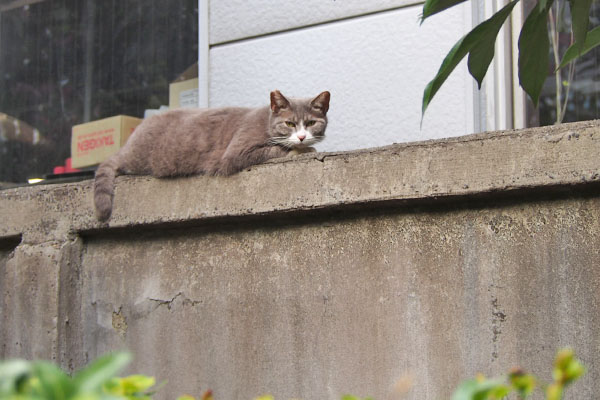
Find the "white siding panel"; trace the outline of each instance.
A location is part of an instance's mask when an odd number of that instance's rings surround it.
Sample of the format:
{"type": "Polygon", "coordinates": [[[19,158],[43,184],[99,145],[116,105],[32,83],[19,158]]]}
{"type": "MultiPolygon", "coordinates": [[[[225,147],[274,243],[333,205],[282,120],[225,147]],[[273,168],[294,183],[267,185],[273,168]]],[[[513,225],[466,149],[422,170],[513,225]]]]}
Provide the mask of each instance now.
{"type": "Polygon", "coordinates": [[[332,94],[327,139],[316,147],[323,152],[380,146],[395,143],[462,135],[473,132],[472,102],[473,84],[464,64],[459,66],[446,82],[430,106],[420,130],[422,93],[428,81],[432,79],[449,49],[464,34],[470,10],[459,6],[431,19],[419,27],[417,19],[421,7],[411,7],[225,45],[213,47],[210,53],[210,74],[209,101],[211,107],[231,105],[259,106],[268,104],[270,90],[278,89],[290,97],[310,97],[328,89],[332,94]]]}
{"type": "Polygon", "coordinates": [[[212,0],[210,4],[210,43],[214,44],[282,31],[379,11],[423,2],[418,0],[276,0],[212,0]]]}

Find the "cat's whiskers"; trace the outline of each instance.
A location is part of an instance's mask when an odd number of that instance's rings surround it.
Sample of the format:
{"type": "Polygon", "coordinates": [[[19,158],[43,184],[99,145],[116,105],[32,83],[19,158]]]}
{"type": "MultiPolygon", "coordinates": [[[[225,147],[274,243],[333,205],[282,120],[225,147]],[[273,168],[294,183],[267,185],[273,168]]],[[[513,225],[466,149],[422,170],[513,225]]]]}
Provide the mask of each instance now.
{"type": "Polygon", "coordinates": [[[281,137],[274,137],[270,138],[269,143],[272,144],[279,145],[288,149],[290,149],[294,147],[294,143],[289,140],[289,138],[281,137]]]}

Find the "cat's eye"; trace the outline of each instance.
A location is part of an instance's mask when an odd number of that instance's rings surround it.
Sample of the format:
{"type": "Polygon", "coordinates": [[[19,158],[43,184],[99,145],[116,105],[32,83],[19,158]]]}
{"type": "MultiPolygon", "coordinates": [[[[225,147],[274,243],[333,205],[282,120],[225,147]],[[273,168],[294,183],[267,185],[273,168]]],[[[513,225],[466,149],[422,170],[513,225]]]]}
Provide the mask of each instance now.
{"type": "Polygon", "coordinates": [[[294,127],[297,125],[294,122],[290,121],[285,121],[286,125],[289,127],[294,127]]]}
{"type": "Polygon", "coordinates": [[[315,125],[316,121],[312,120],[310,120],[305,123],[306,127],[309,127],[315,125]]]}

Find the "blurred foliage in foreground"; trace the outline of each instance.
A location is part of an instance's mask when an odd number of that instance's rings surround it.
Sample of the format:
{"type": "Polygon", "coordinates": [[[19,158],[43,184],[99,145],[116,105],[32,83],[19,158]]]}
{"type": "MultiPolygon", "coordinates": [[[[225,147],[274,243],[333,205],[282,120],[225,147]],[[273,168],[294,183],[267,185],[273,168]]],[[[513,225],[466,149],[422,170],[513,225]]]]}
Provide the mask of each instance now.
{"type": "MultiPolygon", "coordinates": [[[[71,377],[56,366],[46,361],[11,360],[0,362],[0,400],[151,400],[157,389],[150,390],[156,383],[154,378],[143,375],[132,375],[122,378],[114,376],[132,359],[129,353],[113,353],[99,358],[71,377]]],[[[511,393],[517,393],[521,399],[526,399],[537,390],[543,390],[546,400],[560,400],[566,387],[585,374],[585,369],[571,349],[563,349],[557,353],[553,368],[553,382],[547,385],[541,384],[538,378],[519,369],[513,369],[505,377],[490,379],[481,375],[461,383],[452,396],[452,400],[496,400],[503,399],[511,393]]],[[[370,398],[361,399],[352,395],[344,395],[341,400],[373,400],[370,398]]],[[[211,390],[204,393],[201,400],[214,400],[211,390]]],[[[257,397],[255,400],[275,400],[271,395],[257,397]]],[[[195,400],[193,396],[183,395],[176,400],[195,400]]]]}

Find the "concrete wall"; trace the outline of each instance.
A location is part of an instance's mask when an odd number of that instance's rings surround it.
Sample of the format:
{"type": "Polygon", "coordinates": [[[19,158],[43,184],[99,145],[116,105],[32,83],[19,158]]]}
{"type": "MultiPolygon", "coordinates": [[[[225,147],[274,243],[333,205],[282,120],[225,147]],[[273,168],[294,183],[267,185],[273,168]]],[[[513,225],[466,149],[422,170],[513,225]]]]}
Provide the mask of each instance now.
{"type": "Polygon", "coordinates": [[[600,184],[600,126],[596,121],[515,132],[493,133],[344,153],[317,153],[268,162],[227,178],[202,177],[161,180],[145,177],[121,177],[117,179],[114,216],[107,225],[98,224],[93,218],[91,182],[9,189],[0,192],[0,356],[46,357],[71,370],[110,350],[128,348],[136,355],[130,370],[169,380],[157,398],[169,400],[182,393],[199,394],[210,387],[220,399],[248,399],[267,391],[279,398],[338,398],[345,392],[388,399],[397,379],[407,374],[415,377],[410,399],[446,399],[459,381],[480,372],[495,376],[518,364],[548,379],[555,349],[571,344],[590,370],[572,390],[570,398],[592,398],[600,389],[600,184]]]}
{"type": "Polygon", "coordinates": [[[421,27],[418,20],[423,8],[421,2],[404,0],[372,1],[270,1],[221,0],[210,2],[209,100],[210,107],[233,105],[260,106],[268,103],[270,91],[276,89],[291,97],[311,97],[327,89],[333,94],[329,114],[328,140],[316,146],[321,151],[351,150],[411,141],[474,133],[473,108],[474,82],[467,71],[466,63],[461,64],[450,77],[431,104],[420,131],[422,94],[427,84],[435,75],[448,51],[471,27],[471,5],[466,3],[430,18],[421,27]]]}

